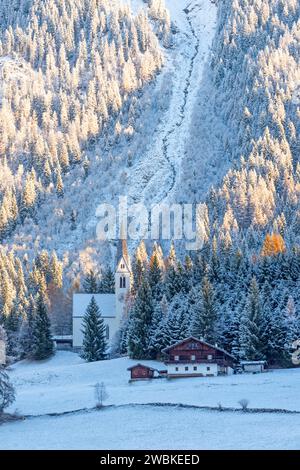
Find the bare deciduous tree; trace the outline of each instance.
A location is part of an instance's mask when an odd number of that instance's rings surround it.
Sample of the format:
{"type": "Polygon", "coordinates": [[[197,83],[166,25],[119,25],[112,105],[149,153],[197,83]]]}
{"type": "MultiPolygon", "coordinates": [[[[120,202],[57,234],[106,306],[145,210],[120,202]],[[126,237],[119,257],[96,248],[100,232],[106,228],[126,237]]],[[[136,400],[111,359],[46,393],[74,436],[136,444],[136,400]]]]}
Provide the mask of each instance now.
{"type": "Polygon", "coordinates": [[[245,399],[242,399],[238,402],[242,409],[242,411],[246,412],[248,410],[249,400],[245,399]]]}
{"type": "Polygon", "coordinates": [[[104,382],[98,383],[100,382],[96,383],[94,387],[95,389],[96,407],[99,409],[103,407],[103,405],[104,401],[108,398],[108,394],[106,390],[106,388],[104,382]]]}

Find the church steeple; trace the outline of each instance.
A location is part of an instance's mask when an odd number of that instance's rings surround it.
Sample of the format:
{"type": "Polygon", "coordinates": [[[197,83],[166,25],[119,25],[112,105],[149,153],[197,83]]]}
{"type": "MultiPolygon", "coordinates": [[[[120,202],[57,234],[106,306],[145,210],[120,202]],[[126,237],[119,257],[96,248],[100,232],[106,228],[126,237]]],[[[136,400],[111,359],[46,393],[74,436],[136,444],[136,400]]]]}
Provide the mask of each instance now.
{"type": "Polygon", "coordinates": [[[128,252],[127,242],[126,235],[124,228],[123,224],[121,227],[120,234],[120,238],[118,241],[116,262],[117,266],[117,271],[121,260],[125,261],[126,266],[129,272],[131,272],[131,267],[130,258],[128,252]]]}
{"type": "Polygon", "coordinates": [[[130,267],[130,262],[128,253],[127,240],[125,239],[121,239],[118,241],[117,254],[117,266],[123,257],[129,269],[130,267]]]}
{"type": "Polygon", "coordinates": [[[121,231],[121,236],[118,242],[117,253],[117,260],[115,276],[115,283],[116,305],[116,317],[121,321],[122,316],[123,316],[126,298],[131,288],[131,282],[132,278],[131,273],[131,267],[130,258],[128,253],[127,242],[126,238],[121,231]]]}

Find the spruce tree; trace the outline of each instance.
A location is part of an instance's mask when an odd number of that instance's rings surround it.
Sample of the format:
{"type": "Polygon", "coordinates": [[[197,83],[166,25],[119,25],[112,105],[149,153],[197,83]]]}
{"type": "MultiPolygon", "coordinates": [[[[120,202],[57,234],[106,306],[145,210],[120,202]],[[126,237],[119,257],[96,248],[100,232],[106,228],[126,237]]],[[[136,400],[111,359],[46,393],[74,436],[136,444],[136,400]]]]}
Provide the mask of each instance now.
{"type": "Polygon", "coordinates": [[[37,360],[41,360],[49,358],[54,352],[54,345],[51,332],[51,324],[48,316],[47,309],[44,297],[42,293],[40,292],[37,297],[35,317],[34,318],[32,335],[33,337],[32,352],[33,358],[37,360]]]}
{"type": "Polygon", "coordinates": [[[93,362],[105,359],[106,357],[107,344],[106,337],[106,330],[103,318],[102,318],[100,310],[97,304],[94,296],[92,296],[91,300],[87,308],[85,315],[83,319],[83,340],[81,356],[84,359],[89,362],[93,362]]]}
{"type": "Polygon", "coordinates": [[[35,313],[35,307],[36,309],[34,298],[30,296],[28,305],[26,309],[26,313],[23,319],[21,327],[19,336],[20,348],[22,352],[22,356],[26,358],[31,358],[33,354],[33,333],[35,313]]]}
{"type": "Polygon", "coordinates": [[[98,277],[93,270],[90,270],[84,280],[83,287],[85,293],[94,294],[98,292],[98,277]]]}
{"type": "Polygon", "coordinates": [[[148,276],[148,280],[152,295],[153,300],[157,301],[161,300],[163,295],[162,276],[162,272],[157,255],[155,252],[154,254],[151,258],[149,266],[148,276]]]}
{"type": "Polygon", "coordinates": [[[110,267],[106,270],[105,270],[102,278],[99,284],[99,288],[97,292],[107,294],[116,292],[115,291],[115,277],[113,272],[110,267]]]}
{"type": "Polygon", "coordinates": [[[149,347],[150,331],[154,310],[152,294],[149,284],[146,280],[144,280],[139,290],[133,307],[129,317],[128,336],[128,351],[131,358],[138,359],[148,358],[150,354],[149,347]]]}
{"type": "Polygon", "coordinates": [[[188,310],[188,303],[186,297],[182,293],[178,293],[173,299],[169,306],[168,314],[165,322],[164,333],[165,337],[164,340],[166,346],[184,339],[189,336],[188,310]]]}
{"type": "Polygon", "coordinates": [[[22,317],[20,309],[20,305],[17,298],[15,300],[13,306],[9,314],[6,318],[5,323],[5,327],[7,334],[7,353],[9,356],[18,357],[19,353],[18,337],[22,319],[22,317]]]}
{"type": "Polygon", "coordinates": [[[217,314],[216,301],[214,291],[212,286],[210,282],[206,276],[202,283],[201,290],[196,298],[194,306],[194,311],[192,329],[193,335],[198,338],[202,338],[208,342],[216,342],[216,330],[217,314]]]}
{"type": "Polygon", "coordinates": [[[253,278],[251,282],[248,297],[247,304],[243,314],[242,313],[240,332],[241,358],[248,360],[259,360],[264,359],[262,336],[262,309],[258,286],[255,278],[253,278]]]}

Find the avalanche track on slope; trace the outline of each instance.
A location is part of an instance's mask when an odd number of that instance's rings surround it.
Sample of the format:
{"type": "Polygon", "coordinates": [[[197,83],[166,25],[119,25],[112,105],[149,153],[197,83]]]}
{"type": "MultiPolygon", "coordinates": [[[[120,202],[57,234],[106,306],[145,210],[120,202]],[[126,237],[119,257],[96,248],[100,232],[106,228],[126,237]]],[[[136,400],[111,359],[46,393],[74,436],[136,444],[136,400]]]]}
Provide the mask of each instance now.
{"type": "Polygon", "coordinates": [[[195,0],[183,2],[179,0],[167,0],[166,4],[171,14],[171,20],[175,23],[179,30],[177,34],[177,43],[176,48],[167,52],[165,70],[163,76],[167,75],[172,91],[170,103],[167,110],[153,136],[151,147],[147,149],[141,160],[133,166],[129,180],[130,184],[127,193],[129,197],[129,202],[146,204],[148,207],[155,204],[174,200],[177,186],[180,182],[182,158],[184,154],[186,141],[189,137],[190,124],[195,101],[214,34],[217,8],[211,0],[195,0]]]}

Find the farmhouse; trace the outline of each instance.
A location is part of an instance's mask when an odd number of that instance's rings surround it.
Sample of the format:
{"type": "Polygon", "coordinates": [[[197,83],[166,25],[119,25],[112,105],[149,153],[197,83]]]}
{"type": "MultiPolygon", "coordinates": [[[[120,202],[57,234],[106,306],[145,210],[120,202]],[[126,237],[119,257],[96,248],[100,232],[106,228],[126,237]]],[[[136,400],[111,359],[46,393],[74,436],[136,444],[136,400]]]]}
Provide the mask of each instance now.
{"type": "Polygon", "coordinates": [[[167,367],[167,375],[169,378],[176,377],[183,377],[228,375],[232,374],[235,360],[233,356],[216,345],[214,346],[204,341],[193,337],[189,337],[170,346],[162,350],[162,353],[166,355],[165,363],[167,367]]]}

